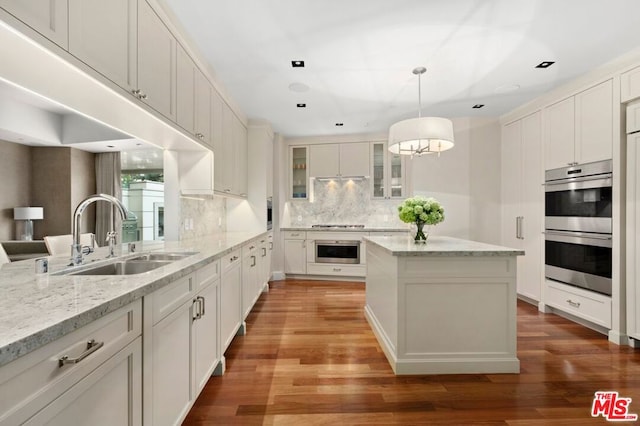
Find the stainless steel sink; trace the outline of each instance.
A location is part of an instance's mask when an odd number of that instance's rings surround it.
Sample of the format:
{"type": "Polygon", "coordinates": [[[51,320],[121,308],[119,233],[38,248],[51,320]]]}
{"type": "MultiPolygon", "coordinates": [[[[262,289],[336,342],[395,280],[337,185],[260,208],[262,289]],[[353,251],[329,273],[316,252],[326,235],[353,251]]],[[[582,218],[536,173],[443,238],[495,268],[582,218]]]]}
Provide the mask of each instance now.
{"type": "Polygon", "coordinates": [[[149,253],[138,256],[129,260],[142,261],[175,261],[180,260],[193,255],[197,254],[197,252],[160,252],[156,253],[149,253]]]}
{"type": "Polygon", "coordinates": [[[69,273],[69,275],[130,275],[144,273],[172,263],[172,261],[166,260],[128,260],[126,261],[120,261],[85,269],[75,272],[69,273]]]}

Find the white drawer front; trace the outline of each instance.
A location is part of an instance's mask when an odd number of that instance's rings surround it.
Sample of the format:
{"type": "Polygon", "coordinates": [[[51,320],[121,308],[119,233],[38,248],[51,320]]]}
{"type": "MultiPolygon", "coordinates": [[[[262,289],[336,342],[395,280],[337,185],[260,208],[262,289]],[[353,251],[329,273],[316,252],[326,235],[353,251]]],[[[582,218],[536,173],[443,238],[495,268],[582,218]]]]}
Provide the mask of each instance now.
{"type": "Polygon", "coordinates": [[[558,309],[604,327],[611,328],[611,300],[609,297],[552,281],[547,280],[545,284],[547,288],[545,296],[547,305],[558,309]]]}
{"type": "Polygon", "coordinates": [[[0,424],[21,424],[29,417],[63,393],[75,383],[87,375],[141,334],[142,314],[142,304],[140,299],[127,306],[109,314],[0,368],[0,424]],[[88,353],[88,355],[76,363],[61,365],[60,361],[64,356],[70,361],[88,353]],[[88,351],[88,343],[92,339],[97,345],[95,351],[88,351]]]}
{"type": "Polygon", "coordinates": [[[327,264],[307,263],[307,274],[314,275],[344,276],[359,277],[364,277],[366,274],[366,265],[347,265],[327,264]]]}
{"type": "Polygon", "coordinates": [[[220,260],[215,260],[215,261],[201,268],[195,272],[196,276],[197,287],[196,291],[198,291],[206,286],[220,277],[220,260]]]}
{"type": "Polygon", "coordinates": [[[302,231],[285,231],[284,234],[284,239],[302,240],[306,239],[306,232],[302,231]]]}
{"type": "Polygon", "coordinates": [[[237,264],[241,262],[241,258],[242,254],[241,249],[238,249],[225,256],[221,260],[222,263],[221,267],[223,274],[227,270],[233,267],[237,264]]]}
{"type": "Polygon", "coordinates": [[[191,274],[180,279],[160,289],[152,294],[153,302],[153,311],[152,316],[153,320],[153,324],[155,324],[172,312],[192,296],[195,290],[194,283],[194,276],[191,274]]]}

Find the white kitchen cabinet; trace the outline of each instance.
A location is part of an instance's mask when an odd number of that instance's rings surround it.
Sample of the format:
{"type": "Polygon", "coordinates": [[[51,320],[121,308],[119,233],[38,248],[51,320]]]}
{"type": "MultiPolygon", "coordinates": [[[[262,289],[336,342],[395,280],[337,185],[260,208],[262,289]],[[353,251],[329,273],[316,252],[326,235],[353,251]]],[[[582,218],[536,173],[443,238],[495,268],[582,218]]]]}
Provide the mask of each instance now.
{"type": "Polygon", "coordinates": [[[211,93],[212,89],[209,82],[201,71],[197,67],[191,58],[181,46],[177,43],[176,84],[176,122],[183,128],[193,135],[197,139],[207,146],[211,146],[211,93]]]}
{"type": "Polygon", "coordinates": [[[214,185],[215,191],[224,194],[246,197],[248,192],[248,136],[247,129],[215,90],[211,90],[211,124],[212,144],[215,156],[215,176],[214,185]]]}
{"type": "Polygon", "coordinates": [[[220,328],[221,336],[221,353],[224,353],[228,347],[243,323],[242,306],[242,269],[241,250],[236,250],[222,258],[222,271],[220,287],[220,308],[221,312],[220,317],[221,324],[220,328]]]}
{"type": "Polygon", "coordinates": [[[68,0],[0,0],[0,7],[4,9],[18,19],[45,37],[64,49],[68,50],[68,0]]]}
{"type": "Polygon", "coordinates": [[[306,252],[306,232],[302,231],[286,231],[284,234],[284,272],[288,274],[306,274],[307,255],[306,252]]]}
{"type": "Polygon", "coordinates": [[[200,151],[179,151],[178,156],[178,169],[180,190],[183,195],[213,195],[214,189],[214,154],[208,150],[200,151]]]}
{"type": "Polygon", "coordinates": [[[640,67],[636,67],[621,74],[620,80],[621,88],[621,102],[624,103],[635,99],[640,97],[640,67]]]}
{"type": "Polygon", "coordinates": [[[626,279],[627,287],[626,291],[627,321],[627,334],[634,339],[640,339],[640,237],[639,233],[640,225],[640,133],[629,134],[627,141],[627,164],[626,213],[627,217],[626,232],[627,236],[626,245],[626,279]]]}
{"type": "Polygon", "coordinates": [[[502,132],[502,150],[501,154],[502,176],[502,244],[509,247],[519,248],[525,250],[525,256],[518,256],[517,283],[518,294],[534,301],[540,301],[543,279],[543,260],[542,255],[543,233],[543,178],[541,140],[541,113],[537,112],[522,119],[504,126],[502,132]]]}
{"type": "Polygon", "coordinates": [[[176,62],[176,123],[190,133],[195,135],[195,102],[196,84],[195,79],[196,67],[194,62],[181,45],[177,43],[176,62]]]}
{"type": "Polygon", "coordinates": [[[372,198],[377,199],[405,198],[407,194],[407,165],[405,156],[394,154],[388,151],[386,142],[375,142],[371,144],[370,151],[371,155],[370,162],[370,177],[372,198]]]}
{"type": "Polygon", "coordinates": [[[202,391],[221,359],[221,354],[219,350],[218,331],[218,317],[220,282],[220,262],[217,261],[196,271],[196,278],[198,285],[202,289],[196,297],[196,309],[200,309],[198,318],[192,322],[193,345],[193,368],[195,391],[196,397],[202,391]]]}
{"type": "Polygon", "coordinates": [[[150,406],[145,417],[150,419],[148,423],[154,425],[169,425],[178,424],[184,419],[204,385],[220,361],[221,356],[218,347],[218,320],[219,262],[216,261],[199,269],[194,273],[180,279],[145,297],[145,315],[149,316],[153,325],[150,331],[150,351],[145,357],[146,366],[149,370],[150,377],[145,384],[145,392],[150,400],[150,406]]]}
{"type": "Polygon", "coordinates": [[[310,152],[309,157],[309,175],[312,177],[338,177],[369,176],[369,143],[345,143],[343,144],[327,144],[311,145],[309,148],[310,152]]]}
{"type": "Polygon", "coordinates": [[[246,197],[248,193],[248,137],[247,129],[234,113],[232,116],[232,142],[234,150],[233,161],[233,170],[232,193],[239,196],[246,197]]]}
{"type": "Polygon", "coordinates": [[[261,240],[259,245],[260,251],[260,273],[259,292],[263,291],[266,288],[268,288],[268,283],[271,277],[271,263],[273,247],[273,235],[270,231],[267,236],[261,240]]]}
{"type": "Polygon", "coordinates": [[[176,118],[176,39],[148,3],[144,0],[138,0],[138,75],[138,96],[141,100],[166,117],[175,122],[176,118]]]}
{"type": "Polygon", "coordinates": [[[545,108],[545,169],[547,170],[578,164],[588,163],[612,158],[613,142],[613,87],[612,80],[608,80],[597,85],[545,108]]]}
{"type": "Polygon", "coordinates": [[[245,320],[253,307],[259,295],[258,288],[258,283],[260,278],[259,273],[260,266],[258,262],[260,249],[259,251],[258,242],[253,242],[249,243],[242,248],[242,318],[245,320]]]}
{"type": "MultiPolygon", "coordinates": [[[[138,89],[138,74],[137,70],[138,62],[138,0],[114,0],[110,1],[94,0],[69,0],[69,52],[92,68],[124,89],[130,92],[138,89]]],[[[139,1],[145,5],[144,0],[139,1]]]]}
{"type": "Polygon", "coordinates": [[[289,149],[289,199],[308,199],[309,183],[309,170],[308,166],[309,162],[309,146],[291,146],[289,149]]]}
{"type": "Polygon", "coordinates": [[[142,302],[138,300],[64,336],[0,368],[0,424],[50,424],[54,425],[89,424],[111,425],[116,424],[140,425],[142,421],[142,382],[141,359],[142,302]],[[84,417],[89,409],[94,414],[84,417]]]}

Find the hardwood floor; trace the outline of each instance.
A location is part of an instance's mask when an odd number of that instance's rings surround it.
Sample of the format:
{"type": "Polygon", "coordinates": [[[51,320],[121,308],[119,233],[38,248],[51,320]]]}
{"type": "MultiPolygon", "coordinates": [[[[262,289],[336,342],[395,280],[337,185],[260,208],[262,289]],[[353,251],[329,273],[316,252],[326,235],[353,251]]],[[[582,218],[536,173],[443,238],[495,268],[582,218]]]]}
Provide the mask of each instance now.
{"type": "Polygon", "coordinates": [[[620,396],[632,398],[629,412],[640,414],[640,350],[612,344],[602,335],[552,314],[541,314],[531,305],[518,301],[518,356],[521,362],[521,374],[413,376],[394,376],[364,316],[364,283],[355,283],[289,280],[272,282],[269,293],[263,294],[247,319],[248,331],[246,336],[236,337],[226,353],[227,371],[223,377],[212,377],[185,421],[185,425],[389,425],[456,424],[561,425],[606,424],[604,417],[592,418],[590,412],[595,391],[618,391],[620,396]]]}

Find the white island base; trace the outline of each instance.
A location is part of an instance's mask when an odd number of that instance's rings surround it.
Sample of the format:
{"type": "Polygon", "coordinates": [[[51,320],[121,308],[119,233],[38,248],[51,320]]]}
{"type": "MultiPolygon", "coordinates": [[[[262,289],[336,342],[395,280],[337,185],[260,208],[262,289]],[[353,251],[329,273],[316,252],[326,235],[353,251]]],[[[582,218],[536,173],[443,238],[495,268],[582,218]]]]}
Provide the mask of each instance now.
{"type": "Polygon", "coordinates": [[[523,251],[452,238],[431,236],[426,245],[416,245],[410,237],[370,237],[366,239],[367,262],[365,315],[393,370],[397,375],[418,374],[514,373],[519,373],[520,366],[516,351],[516,255],[523,255],[523,251]]]}

